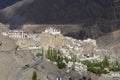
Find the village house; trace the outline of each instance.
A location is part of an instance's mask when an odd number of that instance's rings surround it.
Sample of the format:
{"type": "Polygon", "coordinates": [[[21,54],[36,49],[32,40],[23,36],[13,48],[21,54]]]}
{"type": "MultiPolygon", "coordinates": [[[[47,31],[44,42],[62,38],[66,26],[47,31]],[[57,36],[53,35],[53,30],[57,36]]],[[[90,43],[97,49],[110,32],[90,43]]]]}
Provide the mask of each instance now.
{"type": "Polygon", "coordinates": [[[52,27],[48,28],[42,33],[48,33],[54,35],[61,34],[61,31],[59,29],[51,28],[52,27]]]}
{"type": "Polygon", "coordinates": [[[41,49],[41,46],[39,45],[32,45],[28,46],[28,49],[41,49]]]}
{"type": "Polygon", "coordinates": [[[7,36],[14,39],[27,38],[33,38],[31,39],[38,37],[39,34],[33,34],[27,33],[22,30],[10,30],[6,32],[2,32],[2,35],[7,36]]]}
{"type": "Polygon", "coordinates": [[[24,31],[20,30],[10,30],[7,32],[2,32],[2,35],[7,36],[11,38],[23,38],[24,36],[24,31]]]}

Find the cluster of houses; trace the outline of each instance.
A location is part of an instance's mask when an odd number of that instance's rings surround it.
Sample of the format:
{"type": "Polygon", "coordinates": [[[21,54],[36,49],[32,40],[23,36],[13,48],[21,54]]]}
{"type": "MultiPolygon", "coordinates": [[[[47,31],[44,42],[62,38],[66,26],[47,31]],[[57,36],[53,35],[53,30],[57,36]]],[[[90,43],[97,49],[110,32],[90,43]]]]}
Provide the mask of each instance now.
{"type": "MultiPolygon", "coordinates": [[[[98,50],[96,45],[96,41],[91,39],[83,40],[84,41],[74,39],[69,37],[66,37],[67,40],[70,41],[70,44],[63,46],[60,47],[60,50],[64,53],[66,53],[64,55],[70,59],[71,59],[73,55],[76,55],[76,59],[79,60],[99,60],[100,58],[101,57],[97,54],[93,54],[97,52],[98,53],[100,52],[96,50],[98,50]]],[[[99,51],[104,51],[102,49],[99,51]]]]}
{"type": "MultiPolygon", "coordinates": [[[[71,58],[71,55],[69,54],[75,53],[76,56],[77,54],[77,58],[80,59],[85,59],[85,58],[89,60],[89,59],[98,59],[99,56],[97,56],[93,55],[92,58],[90,56],[92,55],[89,55],[93,52],[90,52],[96,50],[97,52],[96,45],[96,41],[91,39],[83,40],[84,41],[80,40],[77,40],[70,37],[65,37],[66,40],[70,42],[68,45],[62,46],[59,48],[64,54],[65,52],[65,56],[68,56],[66,57],[71,58]]],[[[5,36],[7,36],[14,39],[20,39],[24,38],[31,39],[35,42],[35,44],[29,44],[28,49],[41,49],[41,46],[40,45],[36,45],[35,46],[36,42],[39,42],[40,40],[40,36],[38,35],[42,34],[46,34],[47,33],[52,35],[56,35],[61,34],[61,31],[58,29],[53,28],[49,27],[50,28],[45,29],[42,33],[38,34],[27,33],[22,30],[11,30],[4,32],[1,33],[5,36]]]]}
{"type": "MultiPolygon", "coordinates": [[[[97,55],[98,54],[93,54],[94,52],[97,53],[101,51],[105,51],[106,50],[98,49],[97,50],[97,45],[95,40],[89,39],[81,41],[83,40],[77,40],[70,37],[65,37],[65,39],[69,42],[70,42],[69,44],[62,46],[59,47],[60,51],[62,51],[63,55],[69,58],[70,59],[72,59],[75,54],[76,56],[76,60],[80,61],[85,60],[98,60],[100,59],[99,54],[97,55]]],[[[36,43],[40,41],[40,34],[50,34],[54,36],[54,35],[58,35],[62,33],[61,32],[59,29],[51,28],[52,27],[45,29],[42,33],[38,34],[27,33],[22,30],[11,30],[4,32],[2,32],[2,35],[7,36],[13,39],[17,40],[22,39],[26,39],[27,37],[27,40],[30,39],[34,42],[26,41],[27,42],[28,42],[26,50],[27,49],[33,50],[36,49],[42,49],[41,45],[36,43]]],[[[74,62],[70,62],[67,64],[67,68],[70,68],[74,66],[75,70],[76,71],[77,71],[81,74],[85,72],[87,72],[87,66],[86,66],[82,64],[77,62],[73,63],[74,62]]],[[[120,73],[116,73],[116,74],[111,73],[110,76],[115,76],[119,77],[120,75],[120,73]]],[[[19,44],[17,45],[27,45],[22,41],[18,43],[21,43],[19,44]]],[[[58,80],[62,80],[61,77],[60,79],[56,79],[58,80]]],[[[20,49],[19,47],[18,50],[20,49]]],[[[107,51],[106,52],[107,54],[107,51]]]]}
{"type": "Polygon", "coordinates": [[[6,32],[2,32],[3,35],[6,36],[10,37],[11,38],[23,38],[24,36],[24,32],[21,30],[10,30],[6,32]]]}
{"type": "Polygon", "coordinates": [[[98,80],[120,80],[120,72],[111,72],[107,74],[103,74],[98,80]]]}
{"type": "MultiPolygon", "coordinates": [[[[40,34],[34,34],[30,33],[32,34],[24,32],[23,30],[8,30],[10,31],[3,32],[1,33],[5,36],[7,36],[14,39],[27,38],[34,38],[38,36],[40,34]]],[[[48,33],[54,35],[61,34],[61,31],[59,29],[51,28],[52,27],[48,28],[44,31],[41,33],[48,33]]]]}
{"type": "MultiPolygon", "coordinates": [[[[84,41],[80,40],[77,40],[70,37],[65,37],[65,39],[69,42],[71,43],[64,45],[66,46],[60,46],[59,48],[63,53],[65,56],[71,59],[73,55],[74,55],[78,56],[76,58],[80,60],[80,59],[82,60],[86,60],[84,59],[88,60],[99,59],[99,56],[94,54],[95,55],[91,54],[95,52],[99,52],[96,45],[96,41],[91,39],[83,40],[84,41]]],[[[61,31],[58,29],[53,28],[49,27],[50,28],[45,29],[42,33],[38,34],[27,33],[22,30],[10,30],[6,32],[2,32],[3,35],[6,36],[7,36],[14,39],[21,39],[25,38],[30,39],[34,42],[27,41],[25,42],[29,42],[26,49],[41,49],[41,45],[36,43],[39,42],[40,42],[40,36],[38,35],[43,34],[50,34],[54,36],[55,35],[61,34],[61,31]]],[[[20,42],[22,43],[18,44],[19,45],[24,45],[22,41],[20,42]]]]}
{"type": "Polygon", "coordinates": [[[69,62],[67,65],[68,70],[66,71],[69,72],[70,72],[70,68],[74,67],[74,70],[80,74],[82,74],[86,72],[87,72],[87,66],[82,64],[83,63],[78,62],[80,63],[76,62],[69,62]]]}
{"type": "MultiPolygon", "coordinates": [[[[2,32],[2,35],[7,36],[10,38],[17,40],[22,39],[32,39],[35,43],[40,41],[40,36],[38,35],[43,34],[47,34],[56,35],[61,34],[61,31],[60,30],[55,28],[50,27],[46,29],[41,33],[39,34],[34,33],[36,34],[24,32],[23,30],[9,30],[5,32],[2,32]]],[[[41,49],[41,46],[40,45],[32,44],[32,43],[26,48],[24,49],[41,49]]],[[[19,48],[18,50],[20,50],[19,48]]]]}
{"type": "Polygon", "coordinates": [[[37,36],[37,34],[33,34],[27,33],[22,30],[8,30],[10,31],[3,32],[1,33],[5,36],[7,36],[14,39],[29,38],[33,38],[37,36]]]}

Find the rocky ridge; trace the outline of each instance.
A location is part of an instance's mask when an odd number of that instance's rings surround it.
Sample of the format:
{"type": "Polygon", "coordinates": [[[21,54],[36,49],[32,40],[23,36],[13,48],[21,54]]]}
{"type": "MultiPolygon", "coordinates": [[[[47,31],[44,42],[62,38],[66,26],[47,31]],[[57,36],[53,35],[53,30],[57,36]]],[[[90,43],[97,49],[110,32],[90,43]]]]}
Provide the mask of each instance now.
{"type": "MultiPolygon", "coordinates": [[[[103,1],[99,0],[90,0],[92,1],[86,0],[75,0],[77,1],[71,0],[62,0],[57,2],[54,0],[51,1],[47,0],[22,0],[11,6],[9,6],[6,8],[2,10],[0,10],[0,22],[5,23],[9,23],[11,26],[11,28],[15,28],[22,27],[21,25],[28,24],[77,24],[79,25],[74,32],[69,28],[67,31],[63,31],[63,32],[67,32],[66,35],[72,36],[72,37],[80,39],[93,38],[97,38],[107,33],[120,29],[119,27],[120,17],[119,12],[119,7],[120,1],[112,0],[107,0],[103,1]]],[[[65,26],[64,29],[66,28],[65,26]]],[[[40,25],[39,27],[41,27],[40,25]]]]}
{"type": "Polygon", "coordinates": [[[112,32],[101,37],[97,39],[97,43],[99,47],[106,49],[107,49],[111,52],[108,53],[112,53],[109,55],[115,56],[111,58],[116,59],[118,59],[119,61],[120,56],[119,52],[120,54],[120,30],[118,30],[113,32],[112,32]]]}

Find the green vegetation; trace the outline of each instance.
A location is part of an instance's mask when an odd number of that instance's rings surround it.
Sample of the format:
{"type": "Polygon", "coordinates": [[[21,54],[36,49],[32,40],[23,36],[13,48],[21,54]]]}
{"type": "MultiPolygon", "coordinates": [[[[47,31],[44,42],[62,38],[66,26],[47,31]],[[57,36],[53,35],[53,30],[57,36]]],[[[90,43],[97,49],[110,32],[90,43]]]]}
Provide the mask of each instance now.
{"type": "Polygon", "coordinates": [[[34,71],[33,73],[32,80],[37,80],[37,73],[34,71]]]}
{"type": "Polygon", "coordinates": [[[78,56],[74,55],[73,55],[72,59],[69,61],[76,62],[77,61],[76,58],[78,56]]]}
{"type": "Polygon", "coordinates": [[[104,57],[103,61],[99,62],[93,62],[95,61],[92,62],[87,60],[83,61],[81,61],[82,64],[87,65],[88,71],[98,74],[105,74],[110,72],[109,71],[113,71],[115,71],[113,72],[120,71],[120,65],[117,61],[116,64],[114,66],[110,67],[110,64],[107,57],[105,55],[105,59],[104,57]],[[110,70],[108,71],[106,70],[106,69],[110,70]]]}
{"type": "MultiPolygon", "coordinates": [[[[47,50],[47,53],[45,55],[46,58],[53,62],[56,62],[59,69],[60,68],[61,69],[66,68],[66,63],[70,62],[68,61],[70,60],[66,57],[63,57],[63,56],[60,50],[57,50],[50,48],[47,50]]],[[[37,53],[36,56],[37,57],[44,56],[44,51],[43,48],[41,53],[37,53]]]]}
{"type": "Polygon", "coordinates": [[[83,61],[80,61],[85,65],[87,65],[88,71],[98,74],[104,74],[108,73],[106,69],[105,71],[105,68],[109,68],[109,62],[106,56],[103,60],[104,61],[98,62],[92,62],[87,60],[83,61]]]}
{"type": "MultiPolygon", "coordinates": [[[[96,61],[92,61],[92,62],[87,60],[83,61],[80,61],[82,64],[87,65],[88,71],[92,72],[96,74],[105,74],[110,72],[108,71],[115,71],[113,72],[120,71],[120,65],[117,60],[116,62],[112,67],[110,64],[107,57],[105,56],[103,60],[103,61],[100,62],[96,61]]],[[[57,64],[57,67],[60,69],[66,68],[67,64],[69,61],[76,62],[76,55],[73,56],[72,59],[68,59],[67,57],[64,57],[60,50],[56,50],[51,48],[48,49],[46,54],[44,55],[44,51],[42,47],[42,52],[41,53],[37,53],[36,55],[37,57],[44,56],[51,61],[54,62],[58,63],[57,64]]]]}
{"type": "Polygon", "coordinates": [[[101,63],[103,65],[100,67],[107,68],[109,67],[109,62],[107,57],[105,55],[105,57],[101,63]]]}
{"type": "Polygon", "coordinates": [[[32,80],[40,80],[40,78],[38,77],[36,72],[34,71],[33,73],[32,80]]]}
{"type": "Polygon", "coordinates": [[[117,60],[115,64],[112,64],[112,65],[109,69],[114,72],[119,72],[120,70],[120,65],[118,61],[117,60]]]}
{"type": "Polygon", "coordinates": [[[89,78],[83,75],[82,78],[78,79],[81,80],[91,80],[91,77],[89,77],[89,78]]]}
{"type": "Polygon", "coordinates": [[[40,53],[39,51],[36,55],[36,57],[45,56],[43,55],[44,53],[44,49],[42,48],[40,53]]]}
{"type": "Polygon", "coordinates": [[[75,79],[72,79],[70,76],[69,80],[73,80],[75,79]]]}
{"type": "Polygon", "coordinates": [[[93,62],[86,60],[81,62],[85,65],[87,65],[88,71],[98,74],[107,73],[107,71],[105,70],[102,62],[93,62]]]}
{"type": "Polygon", "coordinates": [[[109,69],[112,71],[115,72],[119,72],[120,70],[120,64],[119,66],[115,66],[109,69]]]}
{"type": "Polygon", "coordinates": [[[60,50],[56,50],[51,48],[49,48],[47,52],[46,57],[50,60],[54,62],[58,62],[57,63],[58,68],[63,69],[61,68],[66,68],[66,63],[70,62],[68,61],[70,60],[66,57],[63,57],[61,51],[60,50]]]}
{"type": "Polygon", "coordinates": [[[36,56],[37,57],[43,56],[43,54],[41,53],[37,53],[36,56]]]}
{"type": "Polygon", "coordinates": [[[87,77],[84,76],[80,79],[78,80],[88,80],[87,77]]]}

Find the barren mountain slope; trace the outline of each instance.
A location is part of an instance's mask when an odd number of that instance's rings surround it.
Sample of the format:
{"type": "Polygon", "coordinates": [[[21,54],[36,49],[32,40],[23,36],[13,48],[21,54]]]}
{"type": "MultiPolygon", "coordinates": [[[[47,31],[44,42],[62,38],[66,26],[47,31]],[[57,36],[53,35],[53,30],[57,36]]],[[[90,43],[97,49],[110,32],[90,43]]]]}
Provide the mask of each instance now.
{"type": "Polygon", "coordinates": [[[0,51],[11,51],[16,49],[16,45],[14,41],[14,40],[11,39],[7,37],[4,37],[4,36],[0,34],[0,51]]]}
{"type": "MultiPolygon", "coordinates": [[[[9,51],[1,52],[0,50],[0,80],[13,80],[14,76],[16,75],[19,70],[27,64],[29,64],[33,62],[32,58],[32,54],[30,52],[26,52],[22,51],[21,52],[17,52],[17,53],[16,55],[14,51],[9,51]]],[[[22,80],[30,80],[32,75],[33,71],[32,69],[29,69],[29,71],[23,73],[23,76],[20,77],[26,77],[24,75],[28,76],[24,79],[22,80]],[[28,72],[31,72],[29,74],[25,74],[28,72]]],[[[21,75],[19,74],[18,74],[19,76],[21,75]]]]}
{"type": "MultiPolygon", "coordinates": [[[[120,1],[118,0],[58,0],[60,1],[52,0],[21,0],[15,4],[4,9],[0,11],[0,22],[6,23],[10,23],[11,27],[12,28],[16,28],[21,27],[22,24],[79,24],[81,25],[77,27],[83,28],[79,30],[75,30],[73,33],[72,31],[65,35],[68,35],[77,38],[81,38],[81,34],[83,36],[82,38],[84,39],[89,37],[93,38],[97,38],[105,33],[107,33],[120,29],[119,25],[120,19],[120,1]]],[[[72,30],[68,28],[66,32],[72,30]]]]}
{"type": "Polygon", "coordinates": [[[100,47],[110,50],[110,55],[113,55],[114,57],[114,59],[120,59],[120,30],[116,31],[115,31],[107,34],[97,39],[97,43],[100,47]]]}

